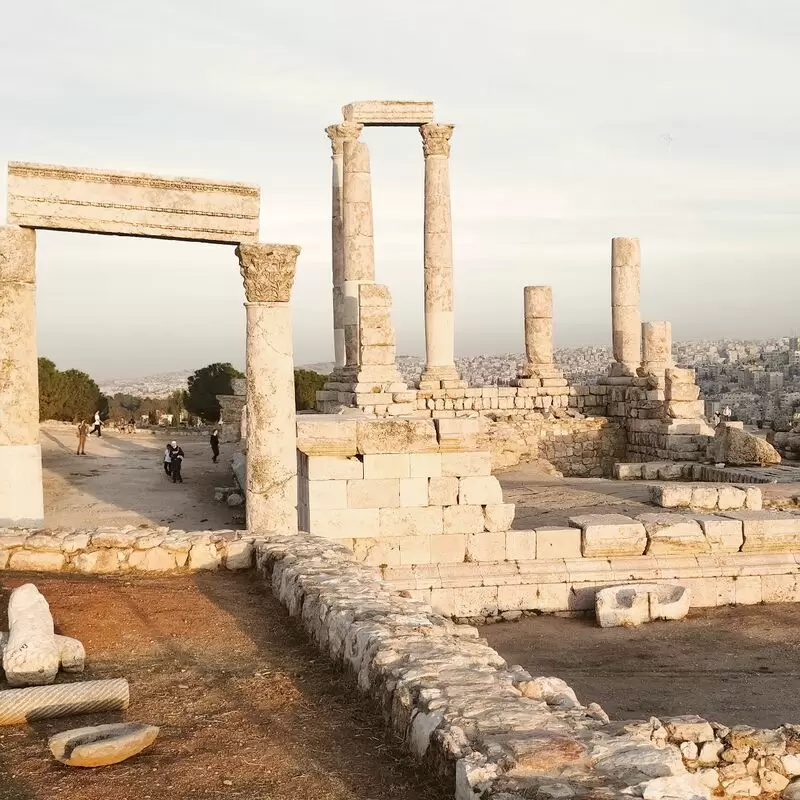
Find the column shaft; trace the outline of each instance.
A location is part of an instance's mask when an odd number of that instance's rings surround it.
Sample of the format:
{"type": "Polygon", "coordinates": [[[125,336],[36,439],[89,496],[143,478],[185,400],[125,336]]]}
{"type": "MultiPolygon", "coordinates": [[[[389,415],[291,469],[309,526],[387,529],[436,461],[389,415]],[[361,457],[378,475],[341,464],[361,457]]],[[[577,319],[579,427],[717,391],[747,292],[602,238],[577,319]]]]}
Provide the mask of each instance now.
{"type": "Polygon", "coordinates": [[[640,276],[640,247],[638,238],[618,238],[612,239],[612,316],[613,354],[616,362],[623,365],[626,372],[633,375],[641,362],[640,276]]]}
{"type": "Polygon", "coordinates": [[[345,141],[357,139],[363,127],[361,124],[348,123],[329,126],[326,131],[331,141],[332,151],[332,285],[334,346],[335,368],[340,369],[346,364],[344,327],[344,303],[343,294],[344,270],[343,193],[343,147],[345,141]]]}
{"type": "Polygon", "coordinates": [[[291,245],[239,245],[237,249],[245,284],[247,328],[246,361],[247,386],[246,467],[246,506],[248,531],[261,534],[272,531],[297,532],[296,434],[291,314],[289,301],[299,248],[291,245]]]}
{"type": "Polygon", "coordinates": [[[649,371],[663,371],[672,366],[671,341],[672,343],[671,323],[667,321],[660,321],[656,322],[642,322],[642,366],[649,371]]]}
{"type": "Polygon", "coordinates": [[[424,299],[426,346],[426,366],[422,376],[422,381],[460,380],[454,361],[454,335],[452,229],[450,195],[449,162],[450,139],[454,126],[430,123],[420,127],[425,158],[424,209],[424,299]]]}
{"type": "Polygon", "coordinates": [[[343,181],[342,204],[343,242],[343,313],[346,368],[358,369],[359,360],[358,286],[363,282],[373,282],[375,278],[374,263],[373,223],[369,151],[365,144],[352,140],[345,140],[343,147],[343,181]]]}
{"type": "Polygon", "coordinates": [[[39,412],[35,293],[35,231],[12,226],[0,227],[0,527],[42,527],[44,522],[41,458],[39,439],[39,412]]]}
{"type": "Polygon", "coordinates": [[[552,289],[548,286],[526,286],[524,290],[524,310],[525,332],[526,362],[529,367],[544,366],[551,366],[553,362],[552,313],[552,289]]]}

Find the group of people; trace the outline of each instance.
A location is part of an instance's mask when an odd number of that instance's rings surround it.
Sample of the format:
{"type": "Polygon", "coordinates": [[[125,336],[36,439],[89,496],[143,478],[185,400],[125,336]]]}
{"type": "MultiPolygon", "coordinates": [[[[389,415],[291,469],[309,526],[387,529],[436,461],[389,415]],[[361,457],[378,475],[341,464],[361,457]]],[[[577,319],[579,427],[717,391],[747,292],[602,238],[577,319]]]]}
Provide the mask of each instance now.
{"type": "MultiPolygon", "coordinates": [[[[173,483],[183,483],[182,473],[181,475],[183,461],[185,457],[185,453],[175,440],[165,446],[163,465],[166,475],[172,478],[173,483]]],[[[219,432],[215,428],[210,435],[210,443],[212,451],[212,462],[216,464],[219,456],[219,432]]]]}

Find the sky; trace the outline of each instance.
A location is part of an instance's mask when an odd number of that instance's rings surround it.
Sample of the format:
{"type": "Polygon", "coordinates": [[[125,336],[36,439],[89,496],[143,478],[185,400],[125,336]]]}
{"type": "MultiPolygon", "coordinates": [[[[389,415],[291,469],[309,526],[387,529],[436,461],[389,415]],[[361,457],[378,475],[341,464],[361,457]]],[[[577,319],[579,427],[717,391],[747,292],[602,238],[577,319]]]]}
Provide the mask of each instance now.
{"type": "MultiPolygon", "coordinates": [[[[7,2],[0,21],[0,163],[17,160],[249,182],[261,185],[261,239],[302,246],[292,298],[296,364],[333,360],[330,239],[331,165],[326,126],[341,120],[341,106],[358,99],[434,100],[437,121],[455,124],[450,159],[452,200],[457,356],[523,351],[522,291],[526,284],[552,284],[556,347],[610,343],[610,238],[638,235],[642,252],[642,318],[672,320],[674,338],[757,338],[797,333],[800,289],[800,6],[791,0],[672,0],[669,4],[652,0],[457,0],[306,0],[292,3],[269,0],[144,0],[123,4],[99,0],[7,2]]],[[[64,368],[82,368],[97,378],[130,377],[203,366],[214,361],[244,362],[244,295],[236,257],[228,246],[41,231],[38,235],[38,350],[64,368]]],[[[372,159],[376,280],[390,286],[400,354],[424,354],[422,263],[423,155],[417,130],[373,128],[362,133],[372,159]]],[[[5,185],[0,177],[0,219],[5,216],[5,185]]]]}

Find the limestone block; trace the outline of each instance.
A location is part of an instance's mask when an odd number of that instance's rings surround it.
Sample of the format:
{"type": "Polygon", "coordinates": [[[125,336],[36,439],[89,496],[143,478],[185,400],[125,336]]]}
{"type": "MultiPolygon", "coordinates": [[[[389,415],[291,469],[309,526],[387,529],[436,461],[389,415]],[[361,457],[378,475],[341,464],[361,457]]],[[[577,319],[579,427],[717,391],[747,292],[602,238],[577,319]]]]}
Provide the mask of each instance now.
{"type": "Polygon", "coordinates": [[[260,189],[255,185],[149,175],[30,163],[8,162],[8,222],[26,227],[112,234],[119,234],[220,243],[256,242],[258,238],[260,210],[260,189]]]}
{"type": "Polygon", "coordinates": [[[718,486],[718,507],[721,511],[734,510],[744,508],[746,501],[746,491],[732,486],[718,486]]]}
{"type": "Polygon", "coordinates": [[[386,126],[411,125],[416,126],[434,122],[434,104],[429,101],[357,101],[344,106],[342,112],[344,121],[361,124],[367,126],[373,125],[386,126]]]}
{"type": "Polygon", "coordinates": [[[665,374],[666,382],[676,384],[682,383],[685,384],[694,384],[696,380],[696,373],[694,369],[688,368],[679,368],[673,367],[666,370],[665,374]]]}
{"type": "Polygon", "coordinates": [[[308,456],[306,463],[306,473],[309,481],[344,480],[352,480],[363,479],[363,462],[356,457],[318,456],[308,456]]]}
{"type": "Polygon", "coordinates": [[[567,528],[551,526],[544,526],[536,529],[536,560],[576,558],[581,557],[581,530],[574,528],[567,528]]]}
{"type": "Polygon", "coordinates": [[[667,400],[666,411],[668,417],[682,419],[688,419],[703,418],[705,410],[704,401],[700,400],[692,401],[667,400]]]}
{"type": "Polygon", "coordinates": [[[9,568],[13,570],[24,571],[59,571],[64,568],[65,562],[65,556],[61,553],[20,551],[16,551],[11,555],[9,563],[9,568]]]}
{"type": "Polygon", "coordinates": [[[310,456],[351,456],[357,454],[356,420],[336,415],[310,414],[306,415],[297,415],[297,449],[310,456]]]}
{"type": "Polygon", "coordinates": [[[128,531],[115,529],[100,529],[91,535],[91,546],[101,548],[124,548],[133,547],[139,536],[139,532],[128,531]]]}
{"type": "MultiPolygon", "coordinates": [[[[307,482],[307,503],[310,508],[319,509],[343,509],[348,507],[348,483],[354,483],[343,480],[316,480],[307,482]]],[[[356,483],[363,483],[363,481],[356,481],[356,483]]]]}
{"type": "Polygon", "coordinates": [[[431,477],[429,480],[429,494],[428,503],[433,506],[447,506],[456,505],[458,501],[459,479],[455,477],[431,477]]]}
{"type": "Polygon", "coordinates": [[[71,554],[85,549],[89,546],[90,538],[90,534],[86,533],[80,533],[76,532],[67,535],[61,540],[63,553],[71,554]]]}
{"type": "Polygon", "coordinates": [[[623,515],[611,514],[591,514],[568,518],[569,526],[582,529],[582,556],[587,557],[607,557],[627,555],[643,555],[647,542],[647,536],[644,527],[641,523],[623,515]]]}
{"type": "Polygon", "coordinates": [[[506,558],[509,560],[528,561],[536,559],[537,541],[537,531],[533,530],[508,530],[506,533],[506,558]]]}
{"type": "Polygon", "coordinates": [[[359,329],[360,335],[360,341],[362,346],[374,347],[391,348],[396,352],[396,338],[394,330],[387,326],[381,326],[372,328],[363,326],[359,329]]]}
{"type": "Polygon", "coordinates": [[[47,601],[33,584],[28,583],[12,590],[8,605],[9,633],[2,656],[3,666],[8,684],[12,686],[44,685],[52,683],[58,671],[60,663],[60,648],[55,639],[53,621],[47,601]]]}
{"type": "Polygon", "coordinates": [[[175,555],[160,547],[155,547],[148,550],[134,550],[128,558],[128,565],[131,569],[136,570],[152,572],[164,572],[176,569],[176,562],[175,555]]]}
{"type": "Polygon", "coordinates": [[[692,486],[691,501],[691,507],[696,509],[707,510],[713,510],[717,507],[718,499],[718,491],[716,487],[706,486],[692,486]]]}
{"type": "Polygon", "coordinates": [[[441,477],[442,471],[442,456],[438,453],[411,453],[409,456],[410,472],[410,478],[420,477],[437,478],[441,477]]]}
{"type": "Polygon", "coordinates": [[[310,533],[328,538],[340,539],[349,538],[376,537],[379,525],[379,511],[376,507],[368,509],[322,510],[309,512],[309,523],[310,533]]]}
{"type": "Polygon", "coordinates": [[[480,533],[484,531],[485,521],[482,505],[463,505],[449,506],[443,508],[443,529],[445,533],[480,533]]]}
{"type": "Polygon", "coordinates": [[[745,507],[749,510],[762,510],[763,498],[761,488],[750,486],[745,488],[746,498],[745,507]]]}
{"type": "Polygon", "coordinates": [[[732,553],[739,552],[744,540],[742,523],[740,521],[713,515],[692,515],[693,519],[699,524],[708,542],[712,552],[723,552],[732,553]]]}
{"type": "Polygon", "coordinates": [[[359,305],[362,307],[376,307],[391,308],[392,302],[391,293],[387,286],[373,283],[361,283],[358,288],[359,305]]]}
{"type": "Polygon", "coordinates": [[[515,514],[516,508],[515,504],[504,504],[487,504],[484,509],[485,517],[485,530],[492,532],[504,532],[510,530],[515,514]]]}
{"type": "Polygon", "coordinates": [[[400,507],[400,478],[385,478],[383,479],[368,479],[357,481],[347,481],[346,501],[346,507],[352,509],[375,509],[385,507],[400,507]]]}
{"type": "Polygon", "coordinates": [[[457,451],[475,451],[478,447],[478,441],[481,431],[481,424],[478,418],[451,418],[449,419],[437,419],[435,422],[440,452],[457,451]]]}
{"type": "Polygon", "coordinates": [[[224,548],[224,559],[225,567],[229,570],[249,569],[253,563],[253,542],[246,540],[226,541],[224,548]]]}
{"type": "Polygon", "coordinates": [[[364,470],[364,479],[410,478],[410,458],[408,453],[384,454],[368,454],[363,456],[364,470]]]}
{"type": "Polygon", "coordinates": [[[620,462],[614,464],[614,478],[618,480],[638,480],[642,479],[642,469],[643,465],[640,463],[618,463],[620,462]]]}
{"type": "Polygon", "coordinates": [[[800,517],[779,512],[761,511],[746,511],[725,512],[720,515],[729,519],[739,520],[743,526],[744,542],[740,552],[751,553],[789,552],[800,550],[800,517]]]}
{"type": "Polygon", "coordinates": [[[103,549],[90,552],[83,552],[78,554],[72,561],[72,566],[80,572],[91,574],[106,574],[118,572],[121,568],[120,555],[119,551],[112,549],[103,549]]]}
{"type": "Polygon", "coordinates": [[[416,507],[429,505],[429,495],[428,478],[404,478],[399,480],[399,498],[401,507],[416,507]]]}
{"type": "Polygon", "coordinates": [[[409,536],[398,537],[400,552],[400,559],[401,565],[408,565],[431,564],[431,541],[436,536],[422,535],[411,535],[409,536]]]}
{"type": "Polygon", "coordinates": [[[462,533],[450,534],[446,533],[441,535],[432,536],[430,540],[430,547],[431,563],[460,563],[464,561],[466,550],[466,534],[462,533]]]}
{"type": "Polygon", "coordinates": [[[441,453],[441,462],[442,476],[467,477],[491,476],[491,453],[487,452],[461,453],[441,453]]]}
{"type": "Polygon", "coordinates": [[[386,539],[364,538],[347,540],[348,547],[352,546],[356,560],[371,566],[379,566],[383,565],[392,566],[401,564],[400,547],[400,539],[396,537],[392,539],[386,539]]]}
{"type": "Polygon", "coordinates": [[[692,402],[698,400],[700,393],[700,387],[694,384],[676,383],[670,381],[667,385],[665,391],[665,399],[671,401],[677,401],[692,402]]]}
{"type": "Polygon", "coordinates": [[[683,555],[710,552],[710,544],[706,539],[699,523],[690,517],[678,514],[660,513],[648,513],[637,516],[636,519],[643,523],[647,534],[648,543],[645,555],[683,555]]]}
{"type": "Polygon", "coordinates": [[[506,547],[505,549],[506,536],[505,532],[481,532],[477,533],[470,533],[467,537],[467,551],[469,558],[473,561],[486,562],[497,561],[504,561],[506,558],[506,547]]]}
{"type": "Polygon", "coordinates": [[[628,626],[635,626],[651,620],[676,620],[684,618],[690,609],[691,593],[685,586],[668,584],[644,583],[624,586],[608,587],[597,592],[595,610],[597,620],[601,627],[628,626]]]}
{"type": "Polygon", "coordinates": [[[494,475],[478,477],[462,477],[459,481],[459,505],[474,505],[503,504],[502,489],[498,480],[494,475]]]}
{"type": "Polygon", "coordinates": [[[392,346],[378,346],[362,345],[360,348],[360,364],[366,366],[391,366],[395,364],[396,358],[396,349],[392,346]]]}
{"type": "Polygon", "coordinates": [[[777,451],[766,441],[741,429],[727,425],[719,425],[715,431],[714,438],[709,445],[709,452],[714,461],[732,465],[743,465],[750,464],[767,465],[780,463],[781,459],[777,451]]]}
{"type": "Polygon", "coordinates": [[[190,549],[188,565],[191,570],[214,570],[220,567],[222,562],[222,553],[218,551],[215,545],[208,541],[200,541],[194,543],[190,549]]]}
{"type": "Polygon", "coordinates": [[[116,764],[141,752],[154,742],[159,732],[159,727],[133,722],[91,726],[64,731],[49,738],[48,745],[54,757],[60,762],[72,767],[95,767],[116,764]]]}
{"type": "MultiPolygon", "coordinates": [[[[766,603],[779,603],[798,602],[800,599],[800,588],[797,575],[761,575],[762,589],[762,600],[766,603]]],[[[791,773],[800,775],[800,768],[797,773],[791,773]]]]}
{"type": "Polygon", "coordinates": [[[691,506],[692,494],[692,486],[689,484],[673,483],[675,484],[664,484],[654,485],[650,487],[650,491],[651,501],[656,505],[665,508],[687,508],[691,506]]]}
{"type": "Polygon", "coordinates": [[[438,507],[420,507],[418,508],[381,508],[378,513],[378,531],[380,536],[409,536],[432,535],[443,533],[443,524],[442,509],[438,507]]]}
{"type": "Polygon", "coordinates": [[[50,535],[42,533],[37,533],[28,537],[25,542],[25,549],[50,552],[61,552],[62,550],[60,539],[50,535]]]}
{"type": "Polygon", "coordinates": [[[762,602],[762,577],[758,575],[752,576],[747,576],[741,575],[736,577],[734,584],[735,605],[750,605],[757,604],[762,602]]]}
{"type": "Polygon", "coordinates": [[[503,585],[497,587],[497,602],[500,610],[529,610],[546,612],[565,611],[569,610],[569,585],[565,583],[535,583],[537,584],[503,585]]]}

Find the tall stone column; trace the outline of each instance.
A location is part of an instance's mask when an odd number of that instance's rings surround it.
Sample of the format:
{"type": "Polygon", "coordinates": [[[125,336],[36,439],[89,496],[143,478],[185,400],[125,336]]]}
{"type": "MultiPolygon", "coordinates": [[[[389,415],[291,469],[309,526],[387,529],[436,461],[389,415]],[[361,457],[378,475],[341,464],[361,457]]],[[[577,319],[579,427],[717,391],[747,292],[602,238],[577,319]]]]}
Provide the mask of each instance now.
{"type": "Polygon", "coordinates": [[[642,322],[642,368],[649,373],[662,373],[668,368],[673,367],[671,347],[672,340],[671,325],[670,321],[659,321],[655,322],[642,322]]]}
{"type": "Polygon", "coordinates": [[[612,239],[612,316],[613,352],[615,363],[611,373],[623,376],[634,376],[641,362],[640,276],[640,246],[638,238],[624,238],[618,237],[612,239]]]}
{"type": "Polygon", "coordinates": [[[534,375],[541,368],[552,368],[553,358],[552,290],[550,286],[526,286],[524,290],[524,309],[526,364],[526,369],[530,375],[534,375]]]}
{"type": "Polygon", "coordinates": [[[39,441],[39,412],[35,293],[35,264],[36,238],[34,230],[12,226],[0,226],[0,527],[43,527],[44,521],[41,452],[39,441]]]}
{"type": "Polygon", "coordinates": [[[454,359],[454,335],[452,230],[449,171],[450,138],[455,126],[431,123],[420,126],[425,162],[424,203],[424,296],[426,351],[426,366],[420,381],[426,384],[444,381],[459,381],[460,377],[456,369],[454,359]]]}
{"type": "Polygon", "coordinates": [[[342,123],[329,126],[326,130],[331,142],[332,152],[332,280],[335,368],[340,369],[346,364],[344,332],[344,301],[343,297],[344,271],[344,241],[342,208],[343,204],[343,143],[348,140],[357,140],[364,126],[354,123],[342,123]]]}
{"type": "Polygon", "coordinates": [[[291,313],[289,301],[300,247],[290,245],[257,244],[241,244],[236,249],[245,286],[247,326],[246,361],[247,390],[246,467],[246,505],[248,530],[252,533],[297,532],[296,434],[291,313]]]}
{"type": "Polygon", "coordinates": [[[343,238],[343,308],[346,369],[357,370],[359,363],[359,285],[364,282],[374,282],[375,276],[370,161],[368,148],[365,144],[353,139],[343,141],[343,181],[342,204],[343,238]]]}

